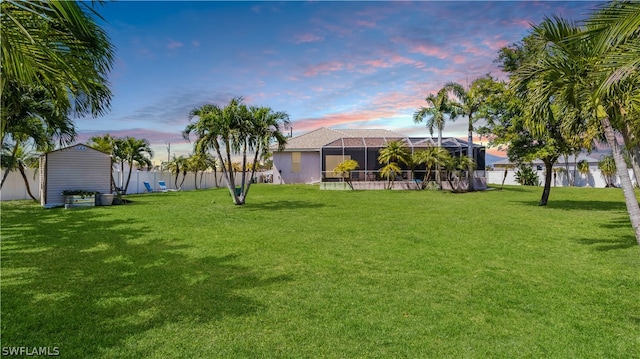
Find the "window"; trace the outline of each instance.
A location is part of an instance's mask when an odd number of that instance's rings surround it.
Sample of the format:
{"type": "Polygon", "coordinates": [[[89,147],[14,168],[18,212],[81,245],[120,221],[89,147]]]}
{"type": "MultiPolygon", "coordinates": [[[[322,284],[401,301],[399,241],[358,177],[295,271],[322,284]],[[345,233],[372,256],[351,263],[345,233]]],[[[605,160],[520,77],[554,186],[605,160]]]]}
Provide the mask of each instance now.
{"type": "Polygon", "coordinates": [[[291,172],[296,173],[301,171],[301,152],[292,152],[291,155],[291,172]]]}

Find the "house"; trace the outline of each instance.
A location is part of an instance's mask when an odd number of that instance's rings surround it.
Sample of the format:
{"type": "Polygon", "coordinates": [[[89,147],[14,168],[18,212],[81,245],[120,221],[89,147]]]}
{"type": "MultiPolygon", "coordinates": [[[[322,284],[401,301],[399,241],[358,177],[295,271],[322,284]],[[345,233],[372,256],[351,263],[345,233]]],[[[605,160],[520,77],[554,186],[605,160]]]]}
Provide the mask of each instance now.
{"type": "MultiPolygon", "coordinates": [[[[372,181],[380,179],[378,172],[382,166],[377,159],[380,151],[388,142],[399,140],[404,141],[408,149],[412,152],[429,147],[437,146],[437,139],[429,137],[409,137],[394,131],[379,129],[332,129],[323,127],[289,139],[283,152],[273,152],[274,183],[313,183],[331,181],[336,181],[342,177],[333,174],[333,169],[340,163],[349,159],[357,160],[359,166],[358,170],[352,172],[352,180],[357,181],[372,181]]],[[[467,154],[467,142],[456,138],[442,138],[442,146],[457,156],[467,154]]],[[[485,168],[485,147],[473,144],[474,156],[478,168],[485,168]]],[[[410,179],[413,173],[404,165],[403,170],[403,179],[410,179]]],[[[424,166],[416,168],[415,172],[424,171],[424,166]]]]}
{"type": "Polygon", "coordinates": [[[110,155],[92,148],[81,143],[75,145],[43,154],[40,158],[40,204],[46,208],[50,208],[64,205],[64,197],[61,193],[66,190],[76,190],[93,191],[103,193],[111,193],[112,164],[110,155]]]}
{"type": "MultiPolygon", "coordinates": [[[[576,155],[560,156],[553,166],[552,181],[552,185],[557,186],[600,187],[604,187],[606,183],[598,167],[599,162],[606,156],[611,154],[610,150],[605,149],[589,153],[585,151],[581,152],[576,155]],[[580,173],[578,164],[584,160],[588,165],[589,173],[580,173]]],[[[517,164],[512,162],[507,158],[493,163],[494,171],[488,171],[488,183],[499,184],[504,180],[503,177],[508,179],[505,184],[515,184],[515,171],[517,164]]],[[[528,163],[537,174],[541,184],[544,184],[545,168],[543,161],[537,159],[528,163]]],[[[629,172],[631,177],[634,178],[633,173],[630,168],[629,172]]]]}

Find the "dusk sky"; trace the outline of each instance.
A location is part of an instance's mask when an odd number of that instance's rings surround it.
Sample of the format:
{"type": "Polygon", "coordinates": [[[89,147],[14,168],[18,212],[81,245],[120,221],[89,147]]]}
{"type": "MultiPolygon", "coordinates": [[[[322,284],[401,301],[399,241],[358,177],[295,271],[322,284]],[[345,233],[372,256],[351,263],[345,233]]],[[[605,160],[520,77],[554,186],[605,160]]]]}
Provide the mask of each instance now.
{"type": "MultiPolygon", "coordinates": [[[[414,2],[211,2],[117,1],[96,7],[107,23],[101,22],[116,48],[116,59],[109,79],[113,95],[111,111],[103,117],[75,120],[81,142],[95,135],[131,136],[149,139],[155,152],[154,161],[167,160],[167,143],[171,142],[171,155],[189,155],[193,146],[182,139],[181,132],[187,124],[189,110],[207,103],[226,104],[233,96],[244,96],[246,104],[270,107],[290,114],[294,136],[320,127],[343,128],[379,128],[393,130],[412,136],[430,136],[424,124],[413,124],[412,113],[425,104],[424,98],[450,81],[466,84],[488,73],[500,78],[506,78],[493,62],[500,48],[518,41],[527,34],[531,23],[538,23],[546,16],[560,15],[573,20],[582,20],[597,3],[589,2],[528,1],[414,2]]],[[[444,136],[466,137],[466,118],[445,124],[444,136]]]]}

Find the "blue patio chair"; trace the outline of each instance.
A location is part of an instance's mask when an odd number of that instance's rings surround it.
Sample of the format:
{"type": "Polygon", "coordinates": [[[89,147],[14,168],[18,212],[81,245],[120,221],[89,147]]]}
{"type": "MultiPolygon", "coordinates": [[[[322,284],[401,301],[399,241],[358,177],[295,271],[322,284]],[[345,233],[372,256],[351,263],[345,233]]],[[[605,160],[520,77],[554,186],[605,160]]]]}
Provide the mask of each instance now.
{"type": "Polygon", "coordinates": [[[146,190],[146,192],[152,193],[150,192],[155,192],[151,186],[149,182],[143,182],[144,186],[146,190]]]}
{"type": "Polygon", "coordinates": [[[165,181],[158,181],[158,186],[159,184],[160,191],[164,192],[168,191],[167,185],[166,185],[165,181]]]}

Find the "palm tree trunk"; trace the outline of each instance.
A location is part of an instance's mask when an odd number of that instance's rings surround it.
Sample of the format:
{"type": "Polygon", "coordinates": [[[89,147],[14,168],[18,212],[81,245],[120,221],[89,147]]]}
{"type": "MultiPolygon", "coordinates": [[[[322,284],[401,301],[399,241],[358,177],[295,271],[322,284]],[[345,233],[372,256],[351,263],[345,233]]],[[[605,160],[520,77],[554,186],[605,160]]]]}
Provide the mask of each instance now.
{"type": "Polygon", "coordinates": [[[544,187],[541,199],[539,203],[540,206],[546,206],[547,204],[550,193],[552,177],[553,163],[554,161],[547,159],[543,159],[545,166],[545,180],[544,187]]]}
{"type": "Polygon", "coordinates": [[[25,169],[23,165],[22,164],[18,164],[18,168],[20,172],[22,177],[25,184],[26,189],[29,196],[35,201],[37,201],[37,200],[31,192],[27,177],[25,173],[25,169]]]}
{"type": "MultiPolygon", "coordinates": [[[[629,156],[630,157],[634,175],[636,182],[636,184],[640,184],[640,151],[638,151],[638,147],[634,145],[634,147],[628,150],[629,156]]],[[[622,132],[621,130],[623,140],[627,144],[632,143],[633,136],[628,126],[624,126],[622,132]]]]}
{"type": "Polygon", "coordinates": [[[473,180],[474,176],[473,173],[474,171],[473,166],[474,162],[473,149],[473,125],[472,114],[469,115],[468,139],[468,153],[467,155],[470,160],[469,165],[467,176],[468,180],[468,191],[474,191],[474,185],[473,180]]]}
{"type": "Polygon", "coordinates": [[[186,178],[187,172],[188,171],[183,171],[183,175],[182,180],[180,184],[179,190],[182,190],[182,187],[186,178]]]}
{"type": "MultiPolygon", "coordinates": [[[[441,163],[436,163],[436,181],[438,185],[439,188],[442,188],[441,183],[440,164],[441,163]]],[[[440,127],[438,130],[438,143],[437,141],[438,148],[442,148],[442,130],[440,127]]]]}
{"type": "Polygon", "coordinates": [[[624,194],[626,206],[630,217],[630,221],[634,230],[636,239],[636,240],[640,246],[640,207],[636,198],[632,182],[631,181],[626,164],[612,126],[608,117],[605,117],[601,119],[606,140],[612,150],[613,157],[615,162],[622,189],[624,194]]]}
{"type": "Polygon", "coordinates": [[[10,172],[14,165],[16,160],[15,160],[19,145],[19,141],[16,141],[16,143],[13,150],[12,149],[11,161],[10,165],[6,168],[3,174],[2,180],[0,183],[0,189],[3,186],[10,172]]]}
{"type": "Polygon", "coordinates": [[[132,173],[133,166],[133,162],[130,162],[129,167],[129,172],[128,174],[126,183],[124,187],[124,194],[128,193],[127,192],[131,177],[132,173]]]}

